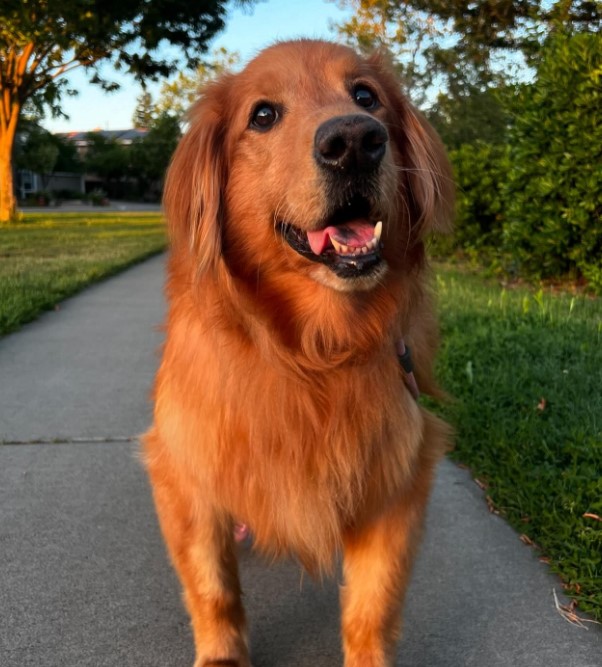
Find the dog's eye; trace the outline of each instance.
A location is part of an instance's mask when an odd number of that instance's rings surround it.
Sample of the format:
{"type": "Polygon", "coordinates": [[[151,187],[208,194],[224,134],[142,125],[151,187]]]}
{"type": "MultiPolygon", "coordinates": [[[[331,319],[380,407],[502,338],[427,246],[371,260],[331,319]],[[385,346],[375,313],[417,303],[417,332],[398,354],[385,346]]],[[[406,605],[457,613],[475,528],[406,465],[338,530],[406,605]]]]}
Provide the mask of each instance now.
{"type": "Polygon", "coordinates": [[[255,108],[251,117],[250,126],[259,130],[266,130],[272,127],[277,121],[280,115],[278,109],[272,104],[261,102],[255,108]]]}
{"type": "Polygon", "coordinates": [[[377,107],[379,103],[378,99],[375,93],[368,87],[365,85],[361,84],[354,87],[352,94],[355,103],[359,106],[366,109],[373,109],[377,107]]]}

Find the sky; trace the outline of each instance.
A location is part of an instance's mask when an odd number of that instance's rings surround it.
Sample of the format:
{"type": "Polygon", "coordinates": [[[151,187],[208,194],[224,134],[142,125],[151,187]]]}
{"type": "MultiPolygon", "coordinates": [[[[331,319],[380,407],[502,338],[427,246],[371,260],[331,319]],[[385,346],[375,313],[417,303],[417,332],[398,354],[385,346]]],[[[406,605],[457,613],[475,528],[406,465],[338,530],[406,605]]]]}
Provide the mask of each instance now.
{"type": "MultiPolygon", "coordinates": [[[[350,12],[340,8],[336,2],[325,0],[261,0],[250,9],[231,6],[226,21],[226,27],[209,45],[209,51],[222,46],[231,51],[239,51],[243,64],[264,47],[277,40],[300,37],[335,39],[335,33],[331,28],[333,22],[340,22],[350,12]]],[[[121,89],[114,93],[105,93],[99,87],[88,83],[86,75],[79,69],[73,71],[69,78],[69,87],[79,92],[76,97],[63,96],[62,110],[69,116],[69,120],[47,118],[41,124],[52,132],[87,131],[96,129],[119,130],[132,127],[132,117],[141,88],[132,77],[117,76],[107,66],[104,70],[106,76],[121,83],[121,89]]],[[[148,88],[155,100],[161,84],[151,84],[148,88]]]]}

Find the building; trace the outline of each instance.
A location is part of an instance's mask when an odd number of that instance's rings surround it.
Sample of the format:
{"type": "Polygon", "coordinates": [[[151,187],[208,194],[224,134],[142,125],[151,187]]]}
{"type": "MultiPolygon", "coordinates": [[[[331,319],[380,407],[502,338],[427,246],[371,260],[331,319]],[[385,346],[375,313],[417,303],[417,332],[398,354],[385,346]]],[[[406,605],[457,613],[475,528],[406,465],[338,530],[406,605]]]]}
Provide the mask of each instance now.
{"type": "Polygon", "coordinates": [[[90,142],[89,137],[90,134],[97,134],[108,140],[116,141],[118,143],[125,146],[130,146],[135,140],[144,138],[148,131],[147,129],[134,128],[123,130],[96,130],[80,132],[57,133],[57,136],[70,141],[76,145],[80,157],[84,157],[90,142]]]}
{"type": "Polygon", "coordinates": [[[55,192],[68,191],[80,194],[85,194],[85,175],[67,172],[55,172],[49,175],[42,175],[26,169],[17,169],[16,174],[15,185],[17,196],[20,200],[24,200],[36,193],[43,192],[55,192]]]}
{"type": "MultiPolygon", "coordinates": [[[[97,189],[102,189],[106,184],[98,175],[90,173],[81,174],[66,172],[55,172],[48,174],[40,174],[28,169],[17,169],[15,176],[15,187],[18,199],[24,200],[40,192],[63,193],[71,192],[74,196],[78,194],[85,195],[97,189]]],[[[98,130],[79,132],[57,133],[56,136],[69,141],[75,145],[80,158],[84,158],[90,143],[90,134],[96,134],[100,135],[105,139],[113,141],[125,146],[129,146],[136,140],[143,138],[148,132],[144,129],[127,129],[125,130],[98,130]]]]}

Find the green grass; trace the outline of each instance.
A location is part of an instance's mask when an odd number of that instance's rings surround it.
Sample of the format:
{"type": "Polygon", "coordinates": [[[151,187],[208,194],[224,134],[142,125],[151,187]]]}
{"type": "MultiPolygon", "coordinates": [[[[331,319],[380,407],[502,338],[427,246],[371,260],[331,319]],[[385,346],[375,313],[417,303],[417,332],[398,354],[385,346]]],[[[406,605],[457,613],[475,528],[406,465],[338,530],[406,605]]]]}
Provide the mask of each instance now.
{"type": "Polygon", "coordinates": [[[160,213],[45,214],[27,215],[24,220],[16,224],[0,226],[0,335],[8,333],[36,317],[45,310],[52,309],[59,302],[90,284],[113,274],[164,249],[167,242],[160,213]]]}
{"type": "Polygon", "coordinates": [[[561,576],[581,608],[602,621],[602,522],[585,514],[602,517],[602,301],[591,298],[503,288],[457,269],[441,268],[437,272],[437,287],[442,327],[442,347],[439,366],[440,381],[455,399],[442,410],[457,429],[457,445],[452,457],[470,467],[474,475],[486,484],[492,503],[520,533],[529,537],[549,560],[551,568],[561,576]]]}

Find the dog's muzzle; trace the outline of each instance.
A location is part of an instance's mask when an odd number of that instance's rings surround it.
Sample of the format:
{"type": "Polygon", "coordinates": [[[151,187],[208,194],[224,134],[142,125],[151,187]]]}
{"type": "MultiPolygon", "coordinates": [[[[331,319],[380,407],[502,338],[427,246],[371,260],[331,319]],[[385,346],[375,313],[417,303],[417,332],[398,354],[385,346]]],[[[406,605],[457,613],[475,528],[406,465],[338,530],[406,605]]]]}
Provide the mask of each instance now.
{"type": "Polygon", "coordinates": [[[377,120],[366,114],[354,114],[331,118],[320,125],[315,133],[314,144],[314,159],[323,176],[326,194],[330,207],[329,215],[311,230],[304,230],[285,222],[279,224],[284,238],[295,251],[310,260],[324,264],[341,278],[357,278],[369,275],[377,269],[383,261],[381,254],[382,222],[374,211],[374,201],[380,190],[378,179],[379,169],[385,154],[389,137],[386,128],[377,120]]]}

